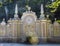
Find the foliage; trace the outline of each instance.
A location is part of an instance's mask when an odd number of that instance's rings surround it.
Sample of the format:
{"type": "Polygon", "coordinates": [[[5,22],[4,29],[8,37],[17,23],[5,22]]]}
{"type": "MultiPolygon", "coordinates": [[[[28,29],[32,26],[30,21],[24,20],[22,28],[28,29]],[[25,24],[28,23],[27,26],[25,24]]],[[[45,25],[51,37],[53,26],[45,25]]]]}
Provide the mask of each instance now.
{"type": "Polygon", "coordinates": [[[51,12],[55,12],[59,6],[60,4],[60,0],[56,0],[56,1],[48,5],[46,5],[46,7],[52,9],[51,12]]]}
{"type": "Polygon", "coordinates": [[[0,6],[1,8],[3,4],[1,3],[3,2],[0,2],[0,6]]]}

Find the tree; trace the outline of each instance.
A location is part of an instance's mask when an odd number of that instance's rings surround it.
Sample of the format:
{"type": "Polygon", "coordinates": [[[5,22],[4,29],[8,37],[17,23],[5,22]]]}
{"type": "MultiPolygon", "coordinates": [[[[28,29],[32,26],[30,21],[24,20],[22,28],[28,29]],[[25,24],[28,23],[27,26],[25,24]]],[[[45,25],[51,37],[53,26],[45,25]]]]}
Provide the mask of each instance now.
{"type": "Polygon", "coordinates": [[[46,5],[46,7],[50,9],[50,11],[53,15],[54,18],[57,18],[57,20],[60,20],[60,0],[56,0],[56,1],[51,3],[51,4],[46,5]]]}
{"type": "Polygon", "coordinates": [[[46,5],[46,7],[52,9],[51,12],[55,12],[59,6],[60,4],[60,0],[56,0],[56,1],[48,5],[46,5]]]}

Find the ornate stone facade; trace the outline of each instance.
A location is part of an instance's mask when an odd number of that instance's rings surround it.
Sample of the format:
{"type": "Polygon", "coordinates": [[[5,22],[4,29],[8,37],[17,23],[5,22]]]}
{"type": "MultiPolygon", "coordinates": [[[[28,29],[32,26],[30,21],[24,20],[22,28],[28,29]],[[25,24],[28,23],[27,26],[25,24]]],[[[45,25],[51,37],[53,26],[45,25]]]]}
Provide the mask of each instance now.
{"type": "Polygon", "coordinates": [[[43,13],[44,13],[44,10],[43,10],[43,5],[41,5],[41,17],[38,20],[36,15],[35,12],[32,11],[30,11],[30,7],[28,7],[28,11],[24,12],[21,18],[21,19],[18,17],[18,10],[17,10],[18,9],[16,4],[16,9],[15,9],[16,11],[15,11],[15,14],[13,19],[10,18],[10,19],[9,19],[7,24],[5,23],[4,18],[1,24],[0,24],[0,39],[2,37],[3,38],[4,37],[4,38],[13,38],[13,39],[22,38],[22,40],[25,40],[26,37],[31,36],[31,35],[37,37],[37,38],[42,38],[42,39],[45,39],[45,42],[47,38],[50,38],[54,36],[60,36],[60,31],[59,30],[60,30],[60,24],[55,21],[54,24],[51,24],[51,21],[47,19],[44,17],[43,13]],[[42,10],[43,10],[43,11],[42,10]],[[43,15],[43,16],[42,16],[43,15]],[[43,18],[42,18],[43,17],[43,18]],[[41,18],[42,18],[42,19],[41,18]]]}

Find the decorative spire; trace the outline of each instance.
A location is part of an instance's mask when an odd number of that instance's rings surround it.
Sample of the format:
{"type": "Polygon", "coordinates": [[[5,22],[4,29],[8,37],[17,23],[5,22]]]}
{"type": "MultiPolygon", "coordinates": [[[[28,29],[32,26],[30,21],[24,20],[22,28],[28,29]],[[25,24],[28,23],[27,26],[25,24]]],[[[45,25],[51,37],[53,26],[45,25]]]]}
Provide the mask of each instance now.
{"type": "Polygon", "coordinates": [[[5,7],[5,12],[7,16],[8,14],[8,10],[6,5],[5,7]]]}
{"type": "Polygon", "coordinates": [[[2,20],[1,25],[6,25],[5,20],[3,17],[3,22],[2,20]]]}
{"type": "Polygon", "coordinates": [[[18,7],[16,3],[15,9],[15,13],[14,18],[18,18],[18,7]]]}
{"type": "Polygon", "coordinates": [[[6,16],[6,22],[8,19],[8,11],[9,13],[7,6],[5,6],[5,10],[6,16]]]}
{"type": "Polygon", "coordinates": [[[41,4],[41,14],[44,14],[43,4],[41,4]]]}
{"type": "Polygon", "coordinates": [[[45,19],[44,13],[43,4],[41,4],[41,12],[40,19],[45,19]]]}

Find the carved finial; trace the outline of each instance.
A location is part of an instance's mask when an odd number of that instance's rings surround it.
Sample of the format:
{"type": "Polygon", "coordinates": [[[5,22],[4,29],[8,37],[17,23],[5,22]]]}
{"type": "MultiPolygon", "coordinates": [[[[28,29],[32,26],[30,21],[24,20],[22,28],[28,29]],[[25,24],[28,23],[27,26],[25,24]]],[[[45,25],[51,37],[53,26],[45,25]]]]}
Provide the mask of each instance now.
{"type": "Polygon", "coordinates": [[[31,10],[31,6],[30,8],[27,4],[26,7],[28,10],[29,12],[31,10]]]}
{"type": "Polygon", "coordinates": [[[5,20],[3,17],[3,22],[2,20],[1,25],[6,25],[5,20]]]}
{"type": "Polygon", "coordinates": [[[57,20],[55,17],[55,22],[57,20]]]}
{"type": "Polygon", "coordinates": [[[49,15],[47,15],[47,18],[49,18],[49,15]]]}

